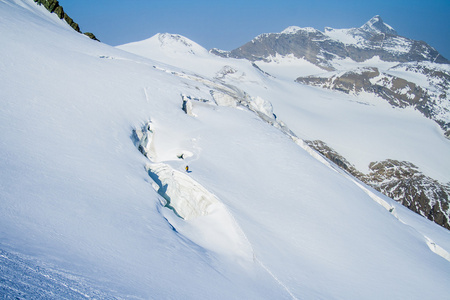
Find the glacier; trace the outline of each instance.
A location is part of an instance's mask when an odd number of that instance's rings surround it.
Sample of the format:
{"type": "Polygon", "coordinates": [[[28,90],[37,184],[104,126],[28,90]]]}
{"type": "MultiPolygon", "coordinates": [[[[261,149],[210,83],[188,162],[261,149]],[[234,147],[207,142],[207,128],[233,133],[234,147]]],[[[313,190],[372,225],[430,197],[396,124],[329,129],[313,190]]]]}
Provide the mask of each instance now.
{"type": "MultiPolygon", "coordinates": [[[[133,55],[131,47],[113,47],[88,39],[30,0],[0,0],[0,70],[0,293],[4,298],[199,299],[406,299],[442,298],[448,294],[450,233],[351,177],[301,142],[310,136],[329,136],[335,146],[362,165],[369,159],[360,153],[368,151],[371,157],[383,154],[384,141],[402,137],[399,143],[414,151],[410,154],[428,172],[447,179],[448,161],[433,165],[427,152],[411,142],[429,137],[439,153],[448,154],[448,146],[433,122],[412,111],[397,111],[368,95],[360,105],[358,97],[303,86],[262,73],[249,62],[215,57],[179,35],[164,35],[139,51],[149,51],[133,55]],[[357,148],[350,135],[368,142],[367,148],[357,148]],[[226,65],[235,70],[221,78],[215,77],[226,65]],[[207,204],[192,210],[186,209],[188,201],[207,204]],[[183,99],[190,99],[190,115],[182,109],[183,99]],[[368,119],[381,125],[375,130],[360,119],[368,119]],[[397,119],[397,129],[389,132],[391,119],[397,119]]],[[[405,149],[399,146],[384,150],[399,153],[405,149]]]]}

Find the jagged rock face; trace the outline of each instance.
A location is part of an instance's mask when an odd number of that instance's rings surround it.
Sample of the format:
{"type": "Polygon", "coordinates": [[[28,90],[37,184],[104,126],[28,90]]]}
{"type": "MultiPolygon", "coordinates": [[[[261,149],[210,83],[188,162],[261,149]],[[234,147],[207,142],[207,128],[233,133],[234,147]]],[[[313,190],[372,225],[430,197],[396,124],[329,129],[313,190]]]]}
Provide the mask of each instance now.
{"type": "Polygon", "coordinates": [[[84,32],[83,34],[87,36],[92,39],[100,42],[100,41],[93,33],[89,32],[84,32]]]}
{"type": "MultiPolygon", "coordinates": [[[[234,58],[245,58],[251,61],[264,60],[271,56],[276,56],[277,53],[283,55],[293,54],[299,58],[303,57],[312,63],[324,66],[327,59],[332,59],[334,55],[330,55],[326,49],[322,49],[321,41],[326,39],[324,35],[319,31],[299,31],[295,34],[280,34],[274,33],[261,35],[255,39],[239,48],[232,51],[227,55],[234,58]],[[324,58],[320,57],[321,53],[324,58]]],[[[339,45],[338,43],[332,43],[330,47],[334,48],[334,52],[344,55],[345,50],[343,45],[339,45]]],[[[220,55],[219,53],[213,51],[213,53],[220,55]]]]}
{"type": "Polygon", "coordinates": [[[450,185],[444,185],[433,179],[422,174],[414,164],[408,162],[393,160],[386,160],[379,162],[374,162],[369,165],[370,173],[362,179],[365,182],[384,194],[412,210],[446,228],[450,229],[449,217],[450,213],[449,207],[450,189],[450,185]]]}
{"type": "Polygon", "coordinates": [[[357,94],[361,92],[366,92],[375,94],[388,101],[392,106],[402,108],[411,106],[418,110],[425,116],[437,122],[446,133],[450,128],[450,122],[449,118],[450,110],[450,87],[449,89],[450,75],[448,71],[432,69],[422,65],[400,64],[390,69],[404,69],[413,72],[426,75],[429,82],[429,88],[421,86],[402,78],[394,76],[385,72],[381,72],[376,68],[361,68],[341,73],[335,74],[329,77],[319,77],[315,76],[299,77],[296,81],[300,83],[350,93],[357,94]]]}
{"type": "Polygon", "coordinates": [[[304,141],[311,147],[333,162],[337,165],[365,183],[417,213],[450,230],[450,208],[449,204],[450,196],[450,184],[443,184],[421,173],[415,165],[409,162],[389,159],[383,161],[369,163],[369,174],[364,174],[358,170],[342,156],[324,142],[316,140],[317,141],[304,141]]]}
{"type": "Polygon", "coordinates": [[[64,11],[63,7],[58,4],[60,3],[56,0],[34,0],[37,4],[42,5],[46,8],[49,12],[54,13],[61,19],[63,19],[76,31],[81,33],[80,29],[78,24],[73,21],[73,19],[68,16],[64,11]]]}
{"type": "Polygon", "coordinates": [[[296,79],[297,82],[309,85],[322,87],[330,89],[337,90],[347,93],[354,92],[356,93],[369,90],[372,91],[372,85],[370,79],[374,78],[380,75],[380,71],[376,68],[364,68],[353,71],[351,71],[329,77],[318,77],[312,76],[304,77],[300,77],[296,79]]]}
{"type": "MultiPolygon", "coordinates": [[[[33,0],[39,5],[43,5],[49,12],[54,13],[61,19],[63,19],[76,31],[80,33],[82,33],[78,24],[64,12],[64,10],[57,0],[33,0]]],[[[95,35],[91,33],[84,33],[85,35],[94,40],[100,41],[95,37],[95,35]]]]}
{"type": "Polygon", "coordinates": [[[278,55],[284,56],[292,54],[298,58],[303,58],[325,69],[334,69],[328,62],[336,58],[350,58],[358,63],[377,56],[384,61],[396,61],[400,62],[419,61],[429,61],[439,63],[450,63],[447,59],[442,56],[432,47],[422,41],[417,41],[399,36],[393,28],[383,22],[379,16],[376,16],[359,28],[336,30],[327,27],[324,32],[311,28],[289,28],[280,33],[263,34],[242,46],[229,52],[214,49],[210,52],[223,57],[243,58],[253,61],[270,59],[270,57],[278,55]],[[345,42],[336,37],[335,32],[346,35],[345,42]]]}

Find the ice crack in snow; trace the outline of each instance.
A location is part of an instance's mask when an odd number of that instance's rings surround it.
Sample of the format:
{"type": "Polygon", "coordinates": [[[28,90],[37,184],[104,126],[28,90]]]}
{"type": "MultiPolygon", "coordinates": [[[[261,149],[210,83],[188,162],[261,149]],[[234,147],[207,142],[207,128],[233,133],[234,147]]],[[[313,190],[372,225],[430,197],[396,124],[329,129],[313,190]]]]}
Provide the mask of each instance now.
{"type": "Polygon", "coordinates": [[[254,258],[252,247],[248,239],[232,215],[221,201],[213,194],[187,174],[173,169],[170,165],[160,162],[155,164],[152,159],[157,156],[153,146],[153,132],[150,121],[140,129],[134,129],[133,138],[135,145],[150,161],[145,167],[148,174],[154,182],[152,186],[162,198],[161,203],[170,210],[162,210],[162,214],[175,231],[194,243],[203,248],[221,255],[231,256],[241,261],[252,262],[254,258]]]}

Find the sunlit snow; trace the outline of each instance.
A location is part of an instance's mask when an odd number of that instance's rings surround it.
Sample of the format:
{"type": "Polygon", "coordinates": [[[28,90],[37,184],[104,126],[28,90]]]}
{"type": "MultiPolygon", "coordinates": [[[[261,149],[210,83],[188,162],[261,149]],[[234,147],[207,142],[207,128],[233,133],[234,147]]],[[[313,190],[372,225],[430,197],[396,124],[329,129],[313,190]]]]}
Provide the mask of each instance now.
{"type": "MultiPolygon", "coordinates": [[[[281,57],[278,71],[276,62],[258,65],[267,75],[247,61],[214,57],[200,46],[179,35],[160,35],[143,42],[115,48],[86,38],[30,0],[1,0],[0,5],[0,67],[0,157],[0,293],[12,298],[227,299],[443,299],[448,295],[450,238],[449,232],[354,179],[304,144],[302,139],[323,139],[363,170],[373,160],[401,157],[415,163],[426,173],[448,181],[450,146],[438,126],[415,111],[394,109],[379,99],[369,95],[358,97],[301,85],[293,81],[294,70],[281,57]]],[[[301,76],[307,63],[301,61],[295,63],[301,76]]],[[[314,66],[307,65],[308,72],[319,72],[314,66]]]]}

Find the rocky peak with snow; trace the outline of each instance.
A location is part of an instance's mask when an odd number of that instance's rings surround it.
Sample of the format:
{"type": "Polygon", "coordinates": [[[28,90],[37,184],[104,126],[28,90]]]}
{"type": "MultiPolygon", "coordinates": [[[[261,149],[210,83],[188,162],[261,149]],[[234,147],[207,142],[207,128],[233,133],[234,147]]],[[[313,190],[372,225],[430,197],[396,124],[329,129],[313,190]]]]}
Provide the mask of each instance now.
{"type": "Polygon", "coordinates": [[[376,15],[367,22],[362,26],[360,28],[365,31],[376,33],[381,33],[393,35],[398,35],[396,31],[389,25],[384,23],[382,19],[379,15],[376,15]]]}
{"type": "Polygon", "coordinates": [[[300,59],[304,59],[326,70],[335,69],[329,61],[349,58],[354,61],[361,62],[378,56],[382,61],[395,62],[427,61],[446,64],[450,62],[436,50],[425,42],[413,40],[399,35],[391,26],[383,22],[382,18],[377,15],[359,28],[341,29],[334,29],[327,27],[324,32],[311,28],[302,28],[295,26],[288,27],[280,33],[268,33],[260,35],[251,41],[238,48],[228,52],[214,50],[210,52],[223,57],[244,58],[254,61],[269,61],[271,57],[293,55],[300,59]]]}

